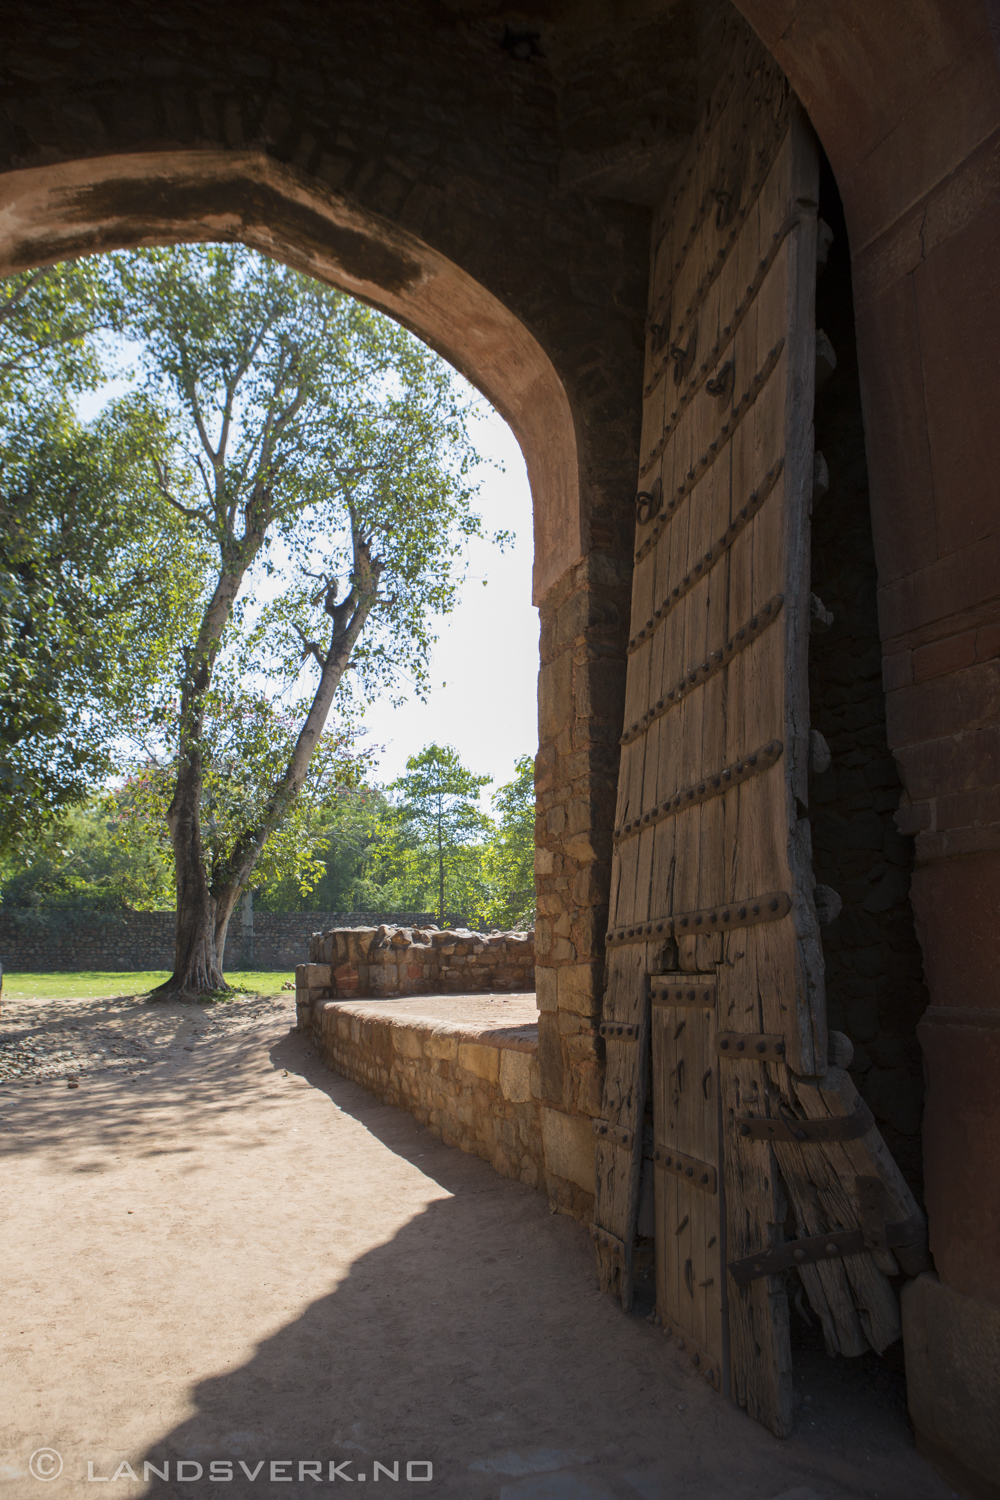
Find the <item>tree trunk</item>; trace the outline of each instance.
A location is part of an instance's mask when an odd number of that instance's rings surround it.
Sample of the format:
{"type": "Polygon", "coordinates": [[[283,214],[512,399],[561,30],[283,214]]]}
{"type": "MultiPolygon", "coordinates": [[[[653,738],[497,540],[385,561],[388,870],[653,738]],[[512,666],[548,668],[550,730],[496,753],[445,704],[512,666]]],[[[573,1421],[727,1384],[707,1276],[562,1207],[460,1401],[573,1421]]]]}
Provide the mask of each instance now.
{"type": "Polygon", "coordinates": [[[214,913],[214,904],[203,878],[197,882],[185,882],[189,886],[182,897],[180,877],[178,880],[174,972],[170,980],[155,993],[179,999],[197,998],[203,994],[226,989],[221,950],[217,947],[217,934],[214,913]]]}
{"type": "Polygon", "coordinates": [[[366,545],[355,537],[355,572],[366,582],[347,628],[334,628],[330,647],[325,657],[319,656],[321,672],[316,692],[286,769],[273,788],[257,827],[246,830],[227,861],[216,871],[211,889],[214,905],[216,950],[222,958],[230,918],[253,872],[267,840],[286,815],[305,780],[312,755],[324,729],[334,696],[350,659],[351,653],[375,602],[379,567],[372,568],[366,545]]]}
{"type": "Polygon", "coordinates": [[[437,834],[439,873],[439,923],[443,926],[445,922],[445,887],[441,801],[440,795],[438,801],[437,834]]]}
{"type": "Polygon", "coordinates": [[[200,832],[201,763],[199,755],[194,752],[182,766],[168,816],[175,858],[176,914],[174,971],[169,980],[152,992],[159,998],[194,999],[204,993],[226,988],[221,959],[216,942],[215,903],[209,887],[200,832]]]}

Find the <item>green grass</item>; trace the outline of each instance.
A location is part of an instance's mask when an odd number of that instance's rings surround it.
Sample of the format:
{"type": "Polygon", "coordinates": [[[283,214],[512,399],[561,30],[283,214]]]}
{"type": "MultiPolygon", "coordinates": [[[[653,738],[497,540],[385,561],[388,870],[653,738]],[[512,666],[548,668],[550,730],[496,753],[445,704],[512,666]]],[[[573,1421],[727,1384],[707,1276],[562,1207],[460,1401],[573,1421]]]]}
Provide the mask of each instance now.
{"type": "MultiPolygon", "coordinates": [[[[127,972],[70,972],[53,974],[3,973],[3,995],[10,998],[50,999],[65,998],[112,998],[144,994],[170,977],[168,971],[127,972]]],[[[294,971],[234,971],[226,974],[229,985],[244,993],[271,995],[280,992],[285,982],[294,982],[294,971]]]]}

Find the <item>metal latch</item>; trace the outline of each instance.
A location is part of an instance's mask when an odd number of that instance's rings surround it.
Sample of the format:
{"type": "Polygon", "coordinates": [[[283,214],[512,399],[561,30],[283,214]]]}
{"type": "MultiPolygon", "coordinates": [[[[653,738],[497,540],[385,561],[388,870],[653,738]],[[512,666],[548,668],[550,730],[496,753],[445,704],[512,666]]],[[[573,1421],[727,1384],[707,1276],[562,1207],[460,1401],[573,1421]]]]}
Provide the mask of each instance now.
{"type": "Polygon", "coordinates": [[[618,1258],[624,1260],[625,1256],[625,1243],[610,1232],[595,1223],[591,1223],[589,1227],[592,1240],[618,1258]]]}
{"type": "Polygon", "coordinates": [[[683,975],[667,976],[650,976],[650,986],[653,1005],[665,1006],[682,1006],[693,1005],[711,1007],[716,1004],[716,985],[714,979],[706,982],[692,979],[692,975],[683,975]]]}
{"type": "Polygon", "coordinates": [[[599,1035],[604,1038],[618,1040],[637,1040],[639,1033],[639,1024],[607,1021],[601,1023],[599,1027],[599,1035]]]}

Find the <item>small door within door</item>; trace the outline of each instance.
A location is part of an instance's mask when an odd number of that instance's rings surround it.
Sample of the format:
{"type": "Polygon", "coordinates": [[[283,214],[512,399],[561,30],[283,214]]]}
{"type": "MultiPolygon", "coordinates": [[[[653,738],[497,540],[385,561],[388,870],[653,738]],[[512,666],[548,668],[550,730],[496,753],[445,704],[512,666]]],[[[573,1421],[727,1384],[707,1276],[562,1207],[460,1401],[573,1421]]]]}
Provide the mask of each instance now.
{"type": "Polygon", "coordinates": [[[725,1314],[724,1215],[722,1175],[719,1170],[719,1103],[715,981],[710,978],[685,976],[654,980],[651,989],[651,1035],[654,1112],[654,1159],[657,1304],[660,1316],[703,1376],[718,1390],[729,1393],[728,1331],[725,1314]]]}

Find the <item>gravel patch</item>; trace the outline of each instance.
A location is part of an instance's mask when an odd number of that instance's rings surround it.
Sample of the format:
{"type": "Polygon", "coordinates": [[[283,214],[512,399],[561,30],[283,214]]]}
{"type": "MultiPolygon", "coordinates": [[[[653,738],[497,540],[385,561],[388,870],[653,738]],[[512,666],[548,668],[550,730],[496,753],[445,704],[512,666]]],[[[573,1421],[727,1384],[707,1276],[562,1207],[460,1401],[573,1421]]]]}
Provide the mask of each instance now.
{"type": "Polygon", "coordinates": [[[140,1075],[164,1060],[205,1048],[221,1038],[246,1030],[288,1009],[289,997],[246,996],[204,1005],[149,1001],[141,998],[88,999],[3,999],[0,1015],[0,1085],[30,1085],[63,1080],[68,1085],[102,1074],[140,1075]]]}

